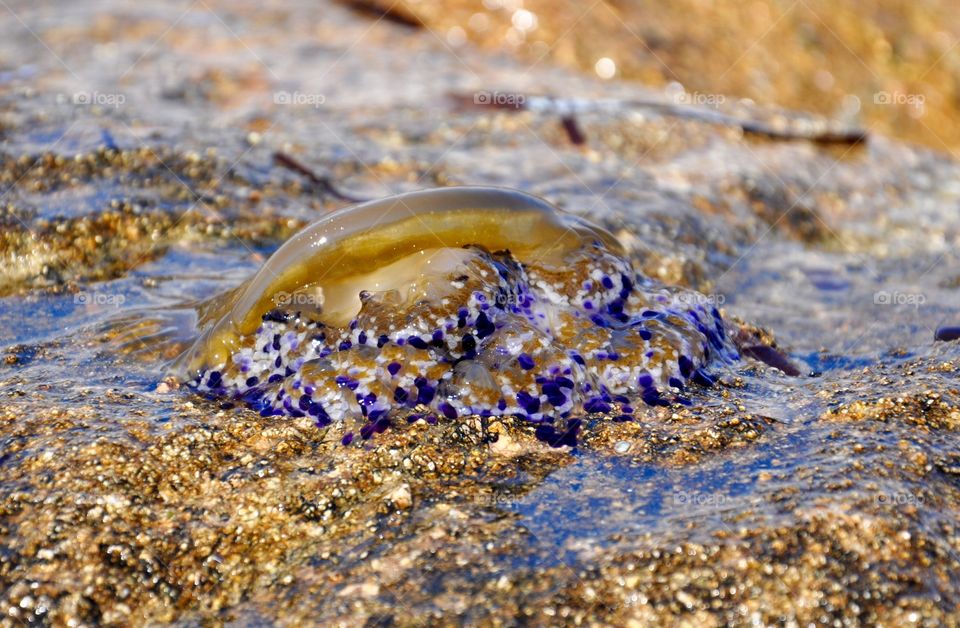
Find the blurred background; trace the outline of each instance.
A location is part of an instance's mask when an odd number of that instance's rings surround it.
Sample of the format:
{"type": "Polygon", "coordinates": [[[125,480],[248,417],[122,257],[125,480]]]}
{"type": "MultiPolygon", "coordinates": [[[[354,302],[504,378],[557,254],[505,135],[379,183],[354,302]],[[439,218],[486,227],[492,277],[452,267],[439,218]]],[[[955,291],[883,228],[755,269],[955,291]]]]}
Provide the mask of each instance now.
{"type": "Polygon", "coordinates": [[[679,0],[667,3],[638,0],[339,0],[331,3],[275,2],[138,2],[106,1],[82,5],[7,0],[0,9],[7,36],[0,46],[0,86],[12,86],[48,65],[53,72],[74,74],[74,89],[91,91],[89,81],[113,79],[112,92],[128,88],[162,51],[169,63],[156,88],[170,100],[180,92],[235,106],[259,89],[293,79],[285,69],[310,80],[311,67],[329,65],[311,88],[330,96],[332,82],[354,81],[342,87],[370,96],[363,88],[372,86],[358,67],[346,75],[336,71],[342,57],[365,56],[366,70],[375,75],[389,64],[412,80],[402,88],[387,84],[386,89],[416,93],[420,85],[417,69],[436,68],[449,76],[452,67],[437,58],[452,55],[462,61],[452,72],[468,77],[482,73],[468,51],[472,46],[518,60],[530,80],[514,87],[572,97],[561,83],[535,80],[556,65],[609,81],[628,80],[662,89],[677,102],[723,109],[738,101],[817,113],[941,151],[953,151],[960,142],[957,115],[960,68],[960,16],[949,0],[893,0],[679,0]],[[370,51],[383,46],[408,45],[410,58],[379,59],[370,51]],[[405,30],[430,32],[433,57],[423,56],[422,40],[403,42],[405,30]],[[362,30],[344,21],[343,10],[368,18],[362,30]],[[289,47],[283,55],[283,33],[290,34],[289,47]]]}
{"type": "MultiPolygon", "coordinates": [[[[945,0],[751,0],[680,0],[669,2],[638,0],[487,0],[476,2],[402,0],[393,8],[441,34],[452,47],[472,42],[492,50],[504,50],[533,63],[552,63],[594,73],[605,79],[619,78],[686,90],[688,102],[705,105],[718,100],[718,95],[860,121],[873,130],[942,150],[954,150],[960,140],[957,115],[960,66],[960,16],[955,3],[945,0]]],[[[386,1],[350,3],[387,9],[392,3],[386,1]]]]}

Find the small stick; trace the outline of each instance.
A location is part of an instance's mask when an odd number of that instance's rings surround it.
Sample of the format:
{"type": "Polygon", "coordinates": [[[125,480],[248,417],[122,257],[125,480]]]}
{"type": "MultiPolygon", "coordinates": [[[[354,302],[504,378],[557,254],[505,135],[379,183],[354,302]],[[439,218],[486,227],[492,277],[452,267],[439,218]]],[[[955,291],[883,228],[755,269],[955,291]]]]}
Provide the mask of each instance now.
{"type": "Polygon", "coordinates": [[[335,0],[340,4],[345,6],[357,13],[371,18],[388,20],[394,23],[413,28],[421,28],[425,25],[420,18],[412,12],[400,6],[395,2],[372,0],[335,0]]]}
{"type": "Polygon", "coordinates": [[[960,327],[952,326],[945,326],[937,329],[935,333],[935,341],[939,341],[948,342],[960,339],[960,327]]]}
{"type": "MultiPolygon", "coordinates": [[[[747,134],[761,136],[776,140],[804,140],[822,144],[860,144],[868,139],[867,130],[854,127],[834,127],[824,122],[808,128],[788,123],[782,128],[760,120],[743,118],[701,107],[650,100],[573,100],[541,96],[525,96],[510,93],[515,97],[508,99],[478,98],[476,94],[454,94],[449,94],[455,106],[461,109],[475,108],[508,111],[533,111],[545,113],[557,113],[566,118],[577,112],[601,111],[616,114],[632,110],[648,110],[667,116],[700,121],[740,129],[747,134]]],[[[479,92],[477,94],[488,94],[491,92],[479,92]]]]}
{"type": "Polygon", "coordinates": [[[576,118],[573,114],[562,116],[561,123],[571,143],[577,146],[583,146],[586,142],[586,137],[579,125],[579,124],[576,118]]]}
{"type": "Polygon", "coordinates": [[[775,348],[765,345],[752,345],[742,347],[741,352],[745,355],[782,371],[787,375],[796,377],[801,375],[801,371],[782,353],[775,348]]]}
{"type": "Polygon", "coordinates": [[[307,179],[322,192],[344,201],[356,203],[365,200],[350,196],[339,191],[328,177],[322,177],[291,156],[285,153],[277,151],[273,153],[273,160],[278,165],[299,174],[307,179]]]}

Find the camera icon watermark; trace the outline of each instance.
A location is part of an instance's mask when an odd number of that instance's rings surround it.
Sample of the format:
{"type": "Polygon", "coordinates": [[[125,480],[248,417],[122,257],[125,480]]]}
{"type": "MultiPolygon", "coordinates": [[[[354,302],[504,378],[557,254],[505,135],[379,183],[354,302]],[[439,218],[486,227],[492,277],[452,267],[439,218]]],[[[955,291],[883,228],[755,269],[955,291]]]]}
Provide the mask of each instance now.
{"type": "Polygon", "coordinates": [[[722,307],[726,302],[726,295],[718,293],[704,294],[697,292],[689,291],[691,292],[683,292],[676,295],[675,300],[679,303],[691,307],[722,307]]]}
{"type": "Polygon", "coordinates": [[[283,308],[306,307],[314,308],[322,306],[323,301],[321,295],[304,292],[298,292],[292,293],[281,291],[272,296],[275,306],[283,308]]]}
{"type": "Polygon", "coordinates": [[[112,307],[120,307],[126,302],[126,296],[122,294],[83,291],[74,294],[73,300],[76,305],[87,306],[112,307]]]}
{"type": "Polygon", "coordinates": [[[904,506],[918,506],[923,505],[925,500],[923,495],[913,493],[900,491],[902,492],[879,493],[876,498],[879,505],[904,506]]]}
{"type": "Polygon", "coordinates": [[[873,100],[875,105],[887,105],[908,106],[916,108],[922,108],[925,103],[925,96],[922,94],[880,91],[875,93],[873,100]]]}
{"type": "Polygon", "coordinates": [[[491,91],[479,91],[474,93],[474,104],[481,106],[491,106],[501,108],[511,108],[520,109],[526,104],[526,98],[522,93],[491,91]]]}
{"type": "Polygon", "coordinates": [[[488,496],[487,500],[487,504],[489,507],[507,510],[514,509],[520,504],[521,500],[519,497],[504,493],[496,493],[496,492],[488,496]]]}
{"type": "Polygon", "coordinates": [[[696,92],[677,91],[672,94],[671,98],[675,104],[717,108],[723,105],[727,99],[725,95],[721,94],[717,94],[696,92]]]}
{"type": "Polygon", "coordinates": [[[888,306],[910,306],[918,308],[926,303],[926,296],[921,293],[907,293],[896,291],[884,291],[876,291],[873,296],[873,301],[874,305],[888,306]]]}
{"type": "Polygon", "coordinates": [[[734,500],[731,496],[723,493],[715,492],[683,491],[675,491],[672,496],[673,504],[679,506],[690,506],[712,508],[721,508],[731,504],[734,500]]]}
{"type": "Polygon", "coordinates": [[[325,97],[323,94],[302,92],[298,91],[291,92],[285,91],[279,91],[274,93],[273,98],[275,104],[280,105],[309,106],[317,108],[325,104],[325,97]]]}
{"type": "Polygon", "coordinates": [[[80,91],[72,94],[71,100],[74,105],[83,106],[90,106],[111,107],[116,109],[122,106],[126,101],[126,96],[121,93],[113,93],[80,91]]]}

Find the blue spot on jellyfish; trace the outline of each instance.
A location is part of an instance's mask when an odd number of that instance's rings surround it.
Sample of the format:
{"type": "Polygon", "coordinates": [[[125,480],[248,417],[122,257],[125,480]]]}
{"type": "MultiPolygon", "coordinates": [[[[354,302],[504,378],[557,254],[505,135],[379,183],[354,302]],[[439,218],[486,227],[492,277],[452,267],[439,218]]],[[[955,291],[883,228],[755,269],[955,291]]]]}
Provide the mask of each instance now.
{"type": "Polygon", "coordinates": [[[241,402],[265,416],[311,417],[319,427],[341,425],[344,444],[370,439],[397,419],[454,420],[469,416],[492,417],[518,416],[535,424],[537,437],[555,446],[574,445],[584,417],[596,413],[630,421],[637,405],[671,405],[690,384],[711,385],[708,365],[738,359],[718,311],[693,293],[665,287],[636,272],[616,238],[603,229],[525,193],[502,188],[454,187],[398,195],[333,212],[305,228],[280,247],[249,281],[201,308],[201,338],[176,362],[175,373],[199,392],[241,402]]]}

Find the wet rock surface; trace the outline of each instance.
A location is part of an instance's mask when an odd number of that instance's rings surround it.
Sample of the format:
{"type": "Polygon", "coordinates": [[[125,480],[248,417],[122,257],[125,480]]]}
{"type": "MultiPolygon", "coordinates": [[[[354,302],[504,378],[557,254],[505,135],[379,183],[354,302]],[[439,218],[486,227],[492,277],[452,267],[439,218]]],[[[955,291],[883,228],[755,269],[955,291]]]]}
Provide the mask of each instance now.
{"type": "MultiPolygon", "coordinates": [[[[863,144],[833,144],[759,137],[732,125],[640,105],[583,108],[575,117],[583,142],[574,142],[556,111],[468,107],[448,95],[495,91],[638,104],[663,94],[462,47],[454,52],[436,32],[361,15],[339,4],[215,2],[139,8],[108,2],[92,6],[19,6],[0,29],[1,210],[0,330],[0,606],[3,623],[264,622],[554,624],[738,623],[954,623],[960,562],[957,341],[934,342],[936,329],[958,325],[958,166],[942,155],[873,135],[863,144]],[[801,371],[795,378],[752,358],[721,371],[715,388],[693,390],[691,407],[644,409],[632,423],[593,418],[576,450],[547,448],[522,421],[416,423],[378,435],[368,446],[346,448],[310,421],[271,418],[192,395],[164,377],[164,367],[194,338],[195,304],[246,279],[295,229],[354,198],[459,183],[517,186],[600,223],[618,235],[643,273],[702,292],[760,345],[773,345],[801,371]],[[276,154],[290,155],[318,176],[306,176],[276,154]]],[[[807,115],[780,113],[788,127],[819,124],[807,115]]]]}

